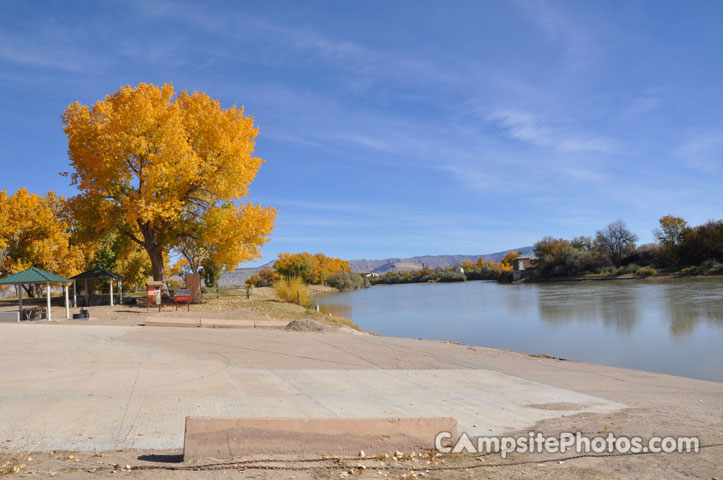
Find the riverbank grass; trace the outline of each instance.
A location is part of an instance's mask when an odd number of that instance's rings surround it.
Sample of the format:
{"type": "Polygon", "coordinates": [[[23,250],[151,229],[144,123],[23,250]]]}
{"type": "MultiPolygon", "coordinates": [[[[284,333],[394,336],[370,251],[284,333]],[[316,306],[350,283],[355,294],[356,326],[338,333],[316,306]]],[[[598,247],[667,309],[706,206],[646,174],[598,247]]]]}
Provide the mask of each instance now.
{"type": "MultiPolygon", "coordinates": [[[[276,289],[272,287],[251,288],[249,299],[245,294],[245,289],[226,289],[227,295],[220,294],[217,299],[214,295],[204,296],[203,305],[191,305],[191,310],[218,312],[231,312],[235,310],[244,310],[249,309],[264,319],[273,320],[289,321],[301,318],[311,319],[323,325],[334,327],[347,327],[358,331],[362,331],[358,326],[346,318],[336,315],[330,315],[318,312],[313,308],[308,308],[286,300],[280,297],[276,289]]],[[[313,304],[313,297],[321,294],[338,293],[337,289],[322,285],[308,285],[307,290],[308,299],[305,303],[310,306],[313,304]]]]}

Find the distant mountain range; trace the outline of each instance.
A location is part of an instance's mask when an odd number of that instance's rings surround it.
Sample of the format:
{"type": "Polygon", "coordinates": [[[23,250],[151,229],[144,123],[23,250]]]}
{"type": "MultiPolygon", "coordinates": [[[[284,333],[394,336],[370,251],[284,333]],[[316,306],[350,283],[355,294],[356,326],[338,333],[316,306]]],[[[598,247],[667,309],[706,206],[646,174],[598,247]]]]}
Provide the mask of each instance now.
{"type": "Polygon", "coordinates": [[[418,270],[426,266],[431,268],[442,267],[449,267],[466,261],[475,262],[481,257],[486,261],[499,261],[508,253],[513,250],[524,255],[531,255],[533,252],[533,247],[529,246],[489,254],[475,255],[449,255],[421,256],[406,258],[391,258],[380,260],[349,260],[352,271],[363,273],[384,273],[390,271],[418,270]]]}
{"type": "MultiPolygon", "coordinates": [[[[392,271],[420,270],[425,266],[432,268],[441,267],[449,267],[467,261],[475,262],[481,257],[486,261],[499,261],[508,253],[513,250],[524,255],[533,255],[533,246],[528,246],[494,253],[478,255],[449,255],[421,256],[406,258],[390,258],[379,260],[348,260],[352,271],[362,273],[376,273],[380,274],[392,271]]],[[[263,269],[273,268],[274,260],[259,267],[249,268],[238,268],[232,272],[224,272],[219,280],[219,285],[223,287],[242,286],[248,278],[263,269]]]]}

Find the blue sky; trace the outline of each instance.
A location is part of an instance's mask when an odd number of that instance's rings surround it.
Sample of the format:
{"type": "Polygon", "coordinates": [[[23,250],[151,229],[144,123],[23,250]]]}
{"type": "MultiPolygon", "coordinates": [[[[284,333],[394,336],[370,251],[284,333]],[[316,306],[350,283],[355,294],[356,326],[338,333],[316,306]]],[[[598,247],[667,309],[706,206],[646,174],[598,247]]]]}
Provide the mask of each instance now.
{"type": "Polygon", "coordinates": [[[398,1],[216,2],[129,1],[47,2],[0,1],[0,188],[13,192],[23,185],[36,192],[75,193],[59,172],[69,168],[60,116],[70,102],[91,103],[127,84],[172,82],[178,90],[202,90],[227,106],[243,104],[260,129],[256,153],[267,161],[251,188],[251,200],[280,208],[272,241],[263,249],[265,262],[281,251],[320,252],[349,259],[432,254],[480,254],[531,244],[544,235],[568,237],[591,233],[620,217],[647,243],[659,217],[672,212],[694,224],[722,216],[723,198],[723,5],[717,1],[479,2],[398,1]]]}

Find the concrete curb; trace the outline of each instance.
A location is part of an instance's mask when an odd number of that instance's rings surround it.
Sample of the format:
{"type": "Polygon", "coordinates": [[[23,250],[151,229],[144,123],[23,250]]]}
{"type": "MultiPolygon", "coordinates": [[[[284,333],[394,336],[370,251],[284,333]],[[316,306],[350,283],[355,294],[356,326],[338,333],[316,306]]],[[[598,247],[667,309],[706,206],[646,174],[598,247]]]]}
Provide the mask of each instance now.
{"type": "Polygon", "coordinates": [[[184,461],[207,459],[231,459],[253,454],[303,454],[358,455],[360,451],[373,455],[398,451],[409,452],[435,448],[434,441],[438,432],[450,432],[453,438],[457,438],[457,419],[444,417],[376,418],[231,418],[187,417],[184,440],[184,461]]]}
{"type": "Polygon", "coordinates": [[[289,323],[282,321],[258,320],[224,319],[183,318],[161,317],[146,317],[144,324],[148,326],[176,327],[199,328],[283,328],[289,323]]]}

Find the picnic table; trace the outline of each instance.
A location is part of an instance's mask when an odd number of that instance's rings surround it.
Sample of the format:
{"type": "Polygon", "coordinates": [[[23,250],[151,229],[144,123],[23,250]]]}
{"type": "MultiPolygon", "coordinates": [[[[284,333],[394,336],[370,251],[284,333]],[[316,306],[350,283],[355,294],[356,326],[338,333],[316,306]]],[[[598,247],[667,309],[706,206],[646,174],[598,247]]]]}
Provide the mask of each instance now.
{"type": "Polygon", "coordinates": [[[20,310],[20,320],[35,320],[45,318],[47,318],[47,311],[45,307],[31,307],[29,308],[24,308],[20,310]]]}
{"type": "Polygon", "coordinates": [[[177,289],[174,292],[173,299],[177,312],[178,308],[178,303],[186,303],[188,311],[190,311],[190,307],[191,299],[190,289],[177,289]]]}

